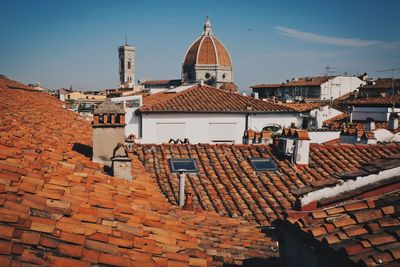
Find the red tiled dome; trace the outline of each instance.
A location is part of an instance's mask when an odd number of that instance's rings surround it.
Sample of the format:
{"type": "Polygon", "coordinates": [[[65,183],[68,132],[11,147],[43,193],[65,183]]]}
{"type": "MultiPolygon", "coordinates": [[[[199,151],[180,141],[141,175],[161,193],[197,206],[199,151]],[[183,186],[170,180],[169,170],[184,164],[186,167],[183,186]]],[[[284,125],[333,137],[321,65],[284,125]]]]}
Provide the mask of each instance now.
{"type": "Polygon", "coordinates": [[[209,64],[218,64],[222,66],[227,66],[231,67],[232,65],[230,56],[227,50],[224,46],[213,34],[211,30],[211,25],[207,19],[202,36],[194,42],[188,50],[185,56],[183,65],[209,64]]]}

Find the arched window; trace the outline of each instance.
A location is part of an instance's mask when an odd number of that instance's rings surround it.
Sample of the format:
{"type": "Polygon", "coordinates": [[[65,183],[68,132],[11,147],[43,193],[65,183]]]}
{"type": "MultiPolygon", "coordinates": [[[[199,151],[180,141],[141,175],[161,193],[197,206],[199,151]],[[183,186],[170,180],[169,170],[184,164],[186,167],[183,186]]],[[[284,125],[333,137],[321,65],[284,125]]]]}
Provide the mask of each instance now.
{"type": "Polygon", "coordinates": [[[127,68],[130,69],[131,69],[131,61],[128,61],[128,65],[127,68]]]}

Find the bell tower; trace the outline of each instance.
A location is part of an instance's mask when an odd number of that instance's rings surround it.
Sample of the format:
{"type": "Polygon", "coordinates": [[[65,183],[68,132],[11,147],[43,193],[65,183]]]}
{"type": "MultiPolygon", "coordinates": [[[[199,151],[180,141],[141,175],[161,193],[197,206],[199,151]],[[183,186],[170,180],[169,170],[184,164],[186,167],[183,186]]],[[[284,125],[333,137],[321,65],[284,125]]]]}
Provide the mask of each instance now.
{"type": "Polygon", "coordinates": [[[128,45],[128,44],[126,39],[125,45],[123,45],[118,48],[119,56],[119,66],[120,84],[120,88],[133,88],[135,83],[135,47],[131,46],[128,45]]]}

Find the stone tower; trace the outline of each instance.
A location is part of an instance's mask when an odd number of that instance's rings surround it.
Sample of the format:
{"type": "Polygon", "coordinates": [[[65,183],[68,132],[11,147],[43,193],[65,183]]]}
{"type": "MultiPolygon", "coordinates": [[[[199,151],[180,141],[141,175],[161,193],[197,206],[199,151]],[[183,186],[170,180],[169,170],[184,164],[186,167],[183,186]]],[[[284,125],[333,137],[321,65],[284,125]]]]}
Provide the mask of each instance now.
{"type": "Polygon", "coordinates": [[[125,139],[125,112],[123,108],[107,99],[106,101],[95,108],[93,115],[93,120],[92,124],[93,132],[93,162],[101,163],[106,165],[111,166],[111,159],[113,156],[113,152],[116,147],[119,143],[124,143],[125,139]]]}
{"type": "Polygon", "coordinates": [[[135,83],[135,47],[129,46],[126,42],[125,45],[121,46],[118,48],[119,56],[119,65],[120,83],[120,87],[123,88],[133,88],[135,83]]]}

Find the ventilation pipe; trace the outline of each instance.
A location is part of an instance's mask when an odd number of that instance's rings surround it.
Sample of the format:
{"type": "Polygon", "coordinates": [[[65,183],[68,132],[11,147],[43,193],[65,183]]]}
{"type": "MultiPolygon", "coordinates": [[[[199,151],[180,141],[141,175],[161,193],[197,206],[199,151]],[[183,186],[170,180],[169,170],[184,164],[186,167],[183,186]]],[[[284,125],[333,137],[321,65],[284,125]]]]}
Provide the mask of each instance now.
{"type": "Polygon", "coordinates": [[[180,172],[179,175],[179,206],[182,207],[184,206],[185,202],[185,174],[184,172],[180,172]]]}

